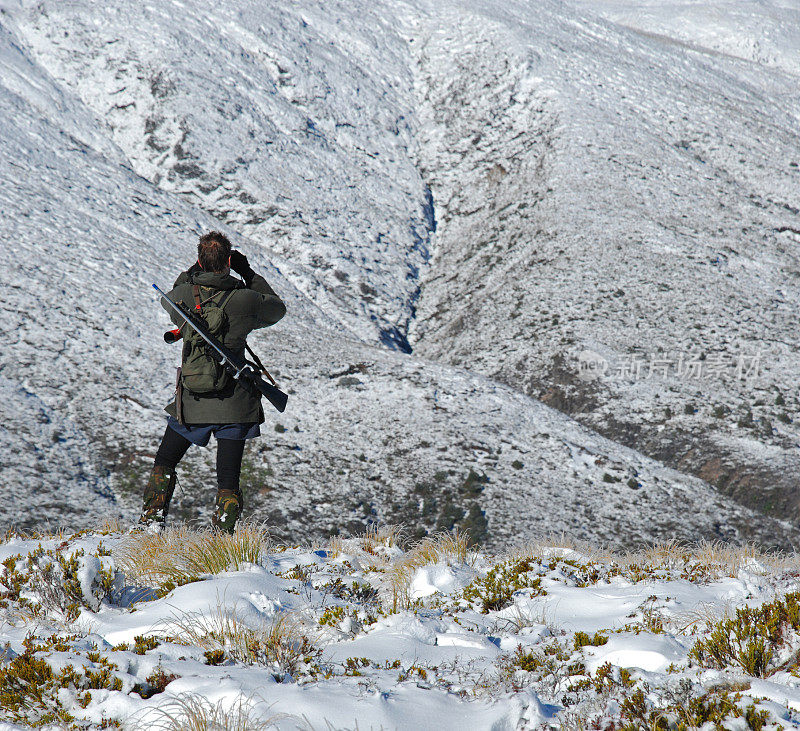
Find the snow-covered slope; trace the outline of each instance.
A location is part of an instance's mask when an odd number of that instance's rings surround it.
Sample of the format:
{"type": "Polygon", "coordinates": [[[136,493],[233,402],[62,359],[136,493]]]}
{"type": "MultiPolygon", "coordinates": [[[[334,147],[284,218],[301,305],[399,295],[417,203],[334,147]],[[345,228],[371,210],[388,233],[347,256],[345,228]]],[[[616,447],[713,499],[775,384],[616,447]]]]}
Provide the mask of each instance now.
{"type": "MultiPolygon", "coordinates": [[[[102,514],[133,516],[158,437],[177,353],[160,340],[166,319],[151,294],[150,282],[165,284],[192,261],[195,236],[202,231],[222,226],[287,300],[290,315],[276,327],[252,339],[291,394],[290,410],[263,426],[266,437],[248,448],[243,478],[251,514],[268,520],[279,538],[359,530],[374,519],[406,523],[413,532],[461,526],[489,545],[505,545],[555,531],[632,546],[660,537],[746,539],[787,547],[796,537],[795,529],[740,507],[698,479],[688,477],[600,436],[524,394],[541,374],[532,356],[512,378],[517,350],[539,353],[528,336],[538,309],[525,299],[515,330],[504,290],[532,290],[531,276],[542,276],[522,255],[515,267],[493,260],[481,269],[483,251],[466,262],[453,234],[469,217],[444,195],[455,184],[458,155],[448,134],[458,123],[438,125],[427,98],[440,92],[447,77],[455,86],[482,78],[495,90],[494,111],[510,106],[521,133],[487,129],[487,140],[506,140],[486,174],[523,193],[559,159],[540,151],[576,142],[564,125],[560,95],[512,45],[503,61],[504,35],[516,15],[488,17],[425,6],[306,3],[283,6],[228,2],[216,11],[199,2],[138,4],[16,2],[0,16],[2,50],[0,192],[9,262],[0,272],[2,411],[3,479],[16,498],[0,505],[4,521],[29,526],[48,520],[82,526],[102,514]],[[422,309],[415,336],[418,352],[453,362],[449,366],[402,353],[422,283],[422,309]],[[456,268],[493,284],[463,312],[450,309],[470,296],[456,268]],[[428,183],[432,184],[441,215],[434,262],[426,265],[434,222],[428,183]],[[455,320],[463,313],[471,327],[462,333],[438,331],[437,317],[455,320]],[[447,43],[475,43],[487,56],[449,55],[447,43]],[[516,157],[526,175],[510,174],[516,157]],[[452,276],[453,290],[436,283],[452,276]],[[485,377],[498,373],[510,386],[485,377]]],[[[213,492],[212,454],[198,450],[186,459],[175,509],[180,518],[207,514],[213,492]]],[[[574,24],[591,29],[606,26],[548,5],[537,11],[542,25],[569,38],[574,24]]],[[[573,279],[558,279],[555,264],[547,316],[575,317],[575,309],[557,301],[586,295],[573,279]]],[[[498,212],[497,219],[527,247],[532,232],[545,248],[555,235],[498,212]]],[[[594,190],[598,232],[619,214],[599,187],[594,190]]],[[[465,145],[464,189],[471,192],[475,141],[465,145]]],[[[471,113],[471,94],[453,99],[471,113]]],[[[691,306],[675,286],[676,307],[691,306]]],[[[613,410],[629,393],[611,393],[613,410]]],[[[644,390],[643,413],[656,396],[644,390]]]]}
{"type": "MultiPolygon", "coordinates": [[[[703,478],[742,501],[777,514],[798,515],[798,345],[796,314],[800,300],[797,245],[800,240],[800,88],[797,77],[775,68],[692,49],[625,29],[590,14],[562,3],[469,2],[457,8],[432,3],[431,17],[419,22],[413,45],[419,65],[421,167],[435,197],[438,224],[431,265],[426,271],[410,339],[416,353],[480,371],[536,396],[614,439],[703,478]],[[580,378],[580,365],[595,362],[607,369],[600,378],[580,378]]],[[[745,3],[755,19],[746,30],[756,34],[760,21],[780,16],[789,28],[797,11],[766,3],[745,3]]],[[[684,7],[712,15],[695,30],[713,32],[715,13],[724,14],[728,4],[689,3],[684,7]]],[[[800,58],[796,34],[780,40],[800,58]]]]}
{"type": "Polygon", "coordinates": [[[710,3],[696,0],[680,0],[676,2],[651,0],[586,0],[583,6],[624,26],[658,38],[666,42],[682,43],[693,49],[745,59],[766,66],[782,70],[795,76],[800,74],[800,4],[795,0],[773,0],[755,3],[748,0],[728,0],[710,3]]]}

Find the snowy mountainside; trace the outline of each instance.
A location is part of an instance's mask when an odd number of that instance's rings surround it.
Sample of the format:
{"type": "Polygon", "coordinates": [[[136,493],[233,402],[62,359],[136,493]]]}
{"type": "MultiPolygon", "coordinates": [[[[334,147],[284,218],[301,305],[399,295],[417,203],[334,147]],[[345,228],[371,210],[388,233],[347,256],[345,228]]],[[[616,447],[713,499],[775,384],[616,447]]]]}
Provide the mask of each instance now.
{"type": "Polygon", "coordinates": [[[683,0],[676,2],[659,2],[652,0],[587,0],[583,5],[621,25],[638,31],[689,44],[693,47],[748,60],[795,75],[800,74],[800,4],[794,0],[780,0],[776,2],[760,2],[755,6],[746,0],[728,0],[723,3],[711,3],[683,0]]]}
{"type": "Polygon", "coordinates": [[[422,1],[388,5],[306,4],[258,10],[233,1],[213,10],[193,4],[20,3],[16,19],[36,59],[110,126],[111,136],[138,171],[162,189],[174,191],[284,259],[282,269],[299,289],[358,336],[481,372],[559,408],[609,437],[699,477],[745,504],[778,516],[797,516],[797,368],[794,314],[797,308],[798,154],[796,132],[800,99],[789,59],[797,48],[792,4],[686,4],[659,10],[649,3],[427,3],[422,1]],[[587,382],[577,377],[583,355],[599,359],[614,377],[587,382]],[[739,367],[758,362],[758,378],[739,378],[739,367]],[[673,22],[655,33],[643,19],[652,16],[673,22]],[[664,33],[694,43],[671,43],[664,33]]]}
{"type": "Polygon", "coordinates": [[[407,151],[414,143],[411,69],[406,45],[379,9],[363,3],[355,13],[349,3],[313,2],[258,7],[249,2],[227,2],[210,7],[205,3],[115,3],[100,5],[88,2],[25,4],[19,18],[26,39],[41,64],[65,83],[107,124],[113,140],[124,150],[134,170],[165,190],[178,193],[272,252],[286,257],[285,268],[297,285],[327,311],[333,311],[359,336],[403,347],[417,289],[417,273],[427,260],[427,242],[433,222],[428,194],[407,151]]]}
{"type": "Polygon", "coordinates": [[[796,314],[800,300],[797,245],[800,240],[800,150],[796,131],[800,112],[800,87],[784,71],[725,56],[711,55],[628,30],[589,13],[596,4],[584,3],[578,12],[564,3],[511,3],[471,2],[457,9],[437,3],[414,39],[419,75],[421,169],[434,194],[438,222],[431,264],[425,271],[410,340],[415,353],[476,370],[514,386],[570,414],[605,435],[706,480],[746,504],[783,516],[798,516],[798,344],[796,314]],[[582,363],[593,361],[605,370],[601,378],[581,378],[582,363]]]}
{"type": "MultiPolygon", "coordinates": [[[[227,71],[240,70],[235,90],[246,89],[239,116],[262,114],[274,125],[294,108],[265,78],[278,67],[242,56],[241,39],[276,38],[289,27],[300,34],[319,33],[319,26],[367,54],[355,95],[372,93],[363,109],[381,105],[383,76],[414,80],[401,66],[414,58],[391,30],[422,28],[441,19],[403,5],[371,57],[357,39],[369,30],[369,12],[343,5],[322,16],[311,4],[285,11],[230,2],[216,12],[199,3],[147,4],[120,2],[100,8],[79,3],[21,3],[1,15],[3,72],[0,99],[5,135],[0,151],[1,199],[12,266],[0,270],[3,348],[0,358],[3,392],[4,479],[19,499],[0,507],[5,522],[29,527],[48,520],[80,527],[101,515],[135,516],[147,471],[159,438],[178,350],[160,341],[167,320],[151,293],[150,282],[167,283],[193,260],[196,234],[221,225],[287,301],[290,316],[252,341],[292,397],[286,416],[268,415],[264,438],[248,447],[242,478],[252,516],[268,520],[277,537],[287,540],[358,531],[374,519],[408,524],[412,533],[461,526],[492,547],[509,545],[540,534],[561,532],[620,545],[638,545],[657,538],[748,540],[787,547],[797,540],[797,530],[719,497],[709,486],[604,438],[509,386],[480,375],[486,353],[476,346],[476,359],[454,367],[387,349],[380,343],[400,346],[416,294],[432,221],[415,141],[407,150],[381,115],[318,147],[268,126],[276,140],[270,157],[259,142],[244,144],[257,122],[228,125],[209,99],[226,97],[227,71]],[[303,175],[315,177],[291,199],[300,206],[284,229],[263,231],[246,216],[278,195],[271,187],[283,181],[299,186],[303,175]],[[181,130],[168,152],[147,144],[147,119],[154,118],[162,131],[181,130]],[[360,280],[357,289],[325,289],[349,255],[360,280]],[[213,170],[197,178],[183,153],[208,147],[213,170]],[[385,221],[397,221],[399,234],[381,249],[370,238],[385,221]],[[370,182],[339,202],[342,185],[327,170],[370,182]],[[350,246],[329,248],[313,232],[339,230],[350,246]],[[388,163],[352,153],[373,140],[388,163]],[[158,78],[164,68],[177,75],[169,93],[161,96],[158,78]],[[231,191],[263,184],[255,203],[231,191]],[[126,44],[125,39],[145,25],[150,43],[126,44]],[[160,65],[136,55],[163,53],[171,52],[160,65]],[[155,13],[163,22],[142,24],[142,13],[155,13]],[[256,165],[235,162],[247,150],[256,165]],[[239,165],[256,172],[239,180],[239,165]],[[314,262],[325,253],[334,268],[314,262]],[[374,226],[367,237],[357,226],[374,226]]],[[[185,459],[174,511],[178,518],[206,517],[213,493],[213,452],[195,450],[185,459]]],[[[312,66],[307,84],[324,71],[341,81],[354,72],[351,58],[297,38],[283,49],[312,66]]],[[[350,109],[350,88],[344,81],[311,98],[334,109],[350,109]]],[[[521,106],[534,101],[549,115],[551,98],[529,78],[518,91],[521,106]]],[[[414,108],[413,88],[397,94],[397,113],[414,108]]],[[[435,242],[440,260],[448,250],[444,233],[435,242]]],[[[492,327],[474,330],[493,348],[492,327]]]]}

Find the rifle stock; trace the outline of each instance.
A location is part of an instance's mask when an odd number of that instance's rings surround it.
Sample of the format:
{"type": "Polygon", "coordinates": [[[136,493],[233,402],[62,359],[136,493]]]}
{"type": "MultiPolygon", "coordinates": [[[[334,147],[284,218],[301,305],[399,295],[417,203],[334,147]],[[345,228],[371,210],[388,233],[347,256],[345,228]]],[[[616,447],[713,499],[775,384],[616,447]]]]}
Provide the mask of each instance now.
{"type": "Polygon", "coordinates": [[[264,397],[280,412],[284,413],[288,400],[288,396],[277,388],[268,383],[256,374],[251,380],[264,397]]]}

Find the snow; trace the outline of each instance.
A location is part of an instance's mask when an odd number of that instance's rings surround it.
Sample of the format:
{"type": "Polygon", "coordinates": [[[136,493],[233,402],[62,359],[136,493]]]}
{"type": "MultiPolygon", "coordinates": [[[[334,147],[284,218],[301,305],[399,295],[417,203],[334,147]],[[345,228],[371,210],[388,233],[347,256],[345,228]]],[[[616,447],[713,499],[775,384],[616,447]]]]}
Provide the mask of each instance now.
{"type": "MultiPolygon", "coordinates": [[[[569,658],[564,664],[580,661],[586,669],[572,672],[574,676],[597,677],[607,665],[629,671],[634,683],[646,683],[651,690],[686,680],[698,692],[734,682],[745,688],[744,699],[772,712],[782,728],[800,728],[800,689],[795,675],[780,671],[765,679],[749,678],[737,670],[705,670],[687,663],[692,646],[708,629],[699,619],[692,625],[678,620],[703,607],[708,618],[747,604],[757,606],[798,587],[793,569],[755,568],[743,558],[735,576],[691,581],[670,576],[633,583],[614,577],[581,587],[567,585],[568,563],[545,574],[546,595],[531,598],[521,589],[505,609],[481,614],[460,597],[466,576],[481,577],[500,557],[479,553],[463,564],[453,555],[447,562],[420,566],[408,586],[440,584],[407,609],[390,610],[385,603],[333,597],[324,587],[335,576],[385,589],[392,560],[402,563],[409,555],[395,547],[394,558],[376,561],[359,540],[344,541],[342,555],[331,559],[326,551],[282,546],[243,570],[222,572],[179,587],[163,597],[122,608],[105,600],[96,612],[86,609],[75,624],[58,626],[42,616],[34,627],[21,622],[11,607],[1,610],[0,640],[13,653],[0,660],[0,670],[23,650],[22,640],[29,631],[43,640],[56,632],[72,643],[71,650],[39,652],[55,670],[65,667],[101,668],[106,659],[114,665],[122,690],[95,690],[85,710],[79,707],[68,689],[58,695],[70,712],[97,725],[109,717],[133,726],[155,722],[157,708],[175,713],[175,701],[192,697],[233,711],[244,702],[255,718],[272,719],[275,729],[293,729],[301,722],[313,728],[482,729],[556,729],[576,707],[597,708],[590,691],[576,694],[546,675],[540,682],[518,670],[513,687],[498,682],[503,662],[517,651],[538,652],[559,642],[569,658]],[[292,618],[322,649],[320,662],[327,672],[316,675],[282,672],[275,666],[227,660],[220,665],[207,664],[201,648],[175,629],[182,620],[210,622],[221,609],[233,612],[239,626],[255,628],[282,616],[292,618]],[[319,621],[335,606],[377,614],[375,620],[338,629],[319,621]],[[133,688],[158,669],[176,678],[145,700],[133,688]],[[649,600],[664,621],[664,631],[649,630],[636,621],[643,603],[649,600]],[[131,643],[137,634],[160,638],[154,648],[138,655],[119,643],[131,643]],[[603,634],[605,643],[573,650],[573,635],[579,631],[603,634]],[[308,572],[303,580],[286,577],[287,567],[300,566],[308,572]],[[525,619],[545,615],[546,625],[525,619]]],[[[130,537],[114,533],[62,538],[62,551],[82,546],[90,556],[101,542],[117,552],[130,537]]],[[[542,547],[537,559],[546,563],[565,551],[542,547]]],[[[31,551],[33,543],[3,544],[3,550],[31,551]]],[[[590,560],[579,552],[565,552],[577,563],[590,560]]],[[[611,568],[608,558],[593,564],[605,570],[611,568]]]]}

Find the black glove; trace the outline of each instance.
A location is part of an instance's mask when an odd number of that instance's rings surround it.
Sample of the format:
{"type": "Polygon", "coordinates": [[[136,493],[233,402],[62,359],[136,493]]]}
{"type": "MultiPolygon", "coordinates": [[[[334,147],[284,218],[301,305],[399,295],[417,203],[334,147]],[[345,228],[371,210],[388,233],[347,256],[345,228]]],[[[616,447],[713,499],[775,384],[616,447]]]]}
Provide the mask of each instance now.
{"type": "Polygon", "coordinates": [[[242,277],[247,287],[249,287],[255,272],[250,266],[248,261],[245,255],[238,251],[232,249],[230,256],[230,263],[231,269],[242,277]]]}
{"type": "Polygon", "coordinates": [[[203,270],[198,261],[196,261],[186,272],[190,280],[193,275],[203,271],[203,270]]]}

